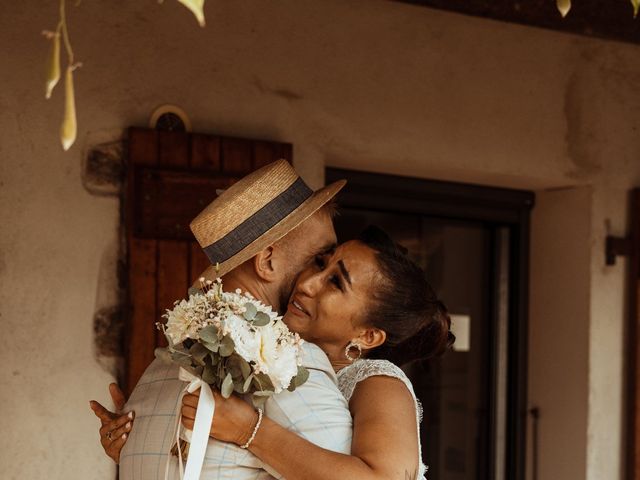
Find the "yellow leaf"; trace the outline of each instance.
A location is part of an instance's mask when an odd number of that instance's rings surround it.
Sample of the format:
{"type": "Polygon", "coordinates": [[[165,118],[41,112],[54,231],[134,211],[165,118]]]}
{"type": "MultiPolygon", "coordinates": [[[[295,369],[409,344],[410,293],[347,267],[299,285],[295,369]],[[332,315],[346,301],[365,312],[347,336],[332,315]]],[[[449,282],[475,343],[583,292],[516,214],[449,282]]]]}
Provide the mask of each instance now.
{"type": "Polygon", "coordinates": [[[55,86],[56,86],[61,76],[60,69],[60,24],[55,33],[51,36],[52,44],[47,64],[46,73],[47,76],[46,81],[46,98],[49,99],[55,86]]]}
{"type": "Polygon", "coordinates": [[[205,27],[205,20],[204,13],[203,9],[205,0],[177,0],[186,7],[193,13],[201,27],[205,27]]]}
{"type": "Polygon", "coordinates": [[[571,8],[571,0],[556,0],[557,7],[563,18],[568,14],[571,8]]]}
{"type": "Polygon", "coordinates": [[[640,0],[631,0],[631,2],[633,6],[634,14],[634,18],[636,18],[640,10],[640,0]]]}
{"type": "Polygon", "coordinates": [[[65,107],[63,123],[62,122],[60,133],[61,142],[64,150],[66,151],[75,143],[77,132],[77,127],[74,90],[73,77],[74,66],[70,66],[66,68],[65,85],[65,107]]]}

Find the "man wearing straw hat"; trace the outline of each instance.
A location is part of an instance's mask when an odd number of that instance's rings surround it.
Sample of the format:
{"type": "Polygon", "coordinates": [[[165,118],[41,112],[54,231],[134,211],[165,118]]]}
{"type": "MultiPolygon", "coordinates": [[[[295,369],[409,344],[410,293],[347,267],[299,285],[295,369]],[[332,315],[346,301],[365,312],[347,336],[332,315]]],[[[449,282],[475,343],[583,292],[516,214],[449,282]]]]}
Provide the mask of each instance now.
{"type": "MultiPolygon", "coordinates": [[[[201,276],[210,281],[221,275],[225,289],[231,291],[239,288],[279,311],[285,307],[297,274],[318,254],[333,248],[337,242],[331,219],[334,211],[332,200],[344,185],[343,180],[313,192],[286,161],[280,160],[245,177],[224,192],[198,215],[191,224],[192,231],[212,264],[201,276]]],[[[136,413],[135,427],[131,423],[132,416],[113,414],[94,401],[91,407],[103,423],[100,430],[102,446],[113,459],[124,443],[120,457],[120,480],[165,478],[165,462],[169,461],[169,478],[179,478],[178,461],[166,455],[173,442],[173,427],[177,420],[175,413],[183,385],[178,378],[178,367],[154,360],[136,386],[125,408],[136,413]]],[[[335,374],[327,357],[316,345],[304,343],[304,366],[311,372],[308,381],[293,392],[286,391],[270,398],[265,405],[265,414],[282,425],[324,448],[343,453],[350,453],[352,425],[347,403],[338,389],[335,374]]],[[[214,479],[257,479],[278,477],[277,473],[246,450],[237,446],[210,439],[201,478],[214,479]]]]}

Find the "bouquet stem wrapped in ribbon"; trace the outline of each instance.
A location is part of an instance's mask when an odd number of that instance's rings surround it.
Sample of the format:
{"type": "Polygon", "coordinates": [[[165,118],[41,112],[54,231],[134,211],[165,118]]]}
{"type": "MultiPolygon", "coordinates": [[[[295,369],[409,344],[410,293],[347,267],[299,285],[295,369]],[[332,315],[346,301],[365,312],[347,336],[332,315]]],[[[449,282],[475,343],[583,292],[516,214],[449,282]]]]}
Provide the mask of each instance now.
{"type": "Polygon", "coordinates": [[[190,444],[187,462],[183,473],[180,433],[181,418],[178,411],[176,430],[176,443],[179,459],[181,479],[192,480],[199,479],[215,408],[215,403],[210,386],[219,389],[223,397],[227,398],[234,392],[248,396],[256,407],[262,407],[269,397],[286,389],[293,391],[307,380],[309,373],[302,365],[302,341],[298,335],[291,332],[276,312],[253,297],[238,290],[234,293],[223,291],[221,280],[207,281],[200,278],[202,289],[190,289],[188,300],[175,301],[174,307],[165,313],[166,323],[159,323],[158,327],[166,336],[169,347],[156,349],[156,357],[180,365],[180,379],[188,383],[182,395],[201,389],[193,433],[182,432],[190,444]]]}

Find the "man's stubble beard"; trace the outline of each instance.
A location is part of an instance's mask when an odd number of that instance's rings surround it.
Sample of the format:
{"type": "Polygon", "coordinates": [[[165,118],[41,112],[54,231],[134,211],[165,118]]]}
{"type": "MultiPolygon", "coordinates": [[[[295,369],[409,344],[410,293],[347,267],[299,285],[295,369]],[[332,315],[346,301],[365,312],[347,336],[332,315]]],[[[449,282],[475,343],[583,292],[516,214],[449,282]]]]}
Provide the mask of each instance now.
{"type": "Polygon", "coordinates": [[[297,273],[291,271],[283,280],[280,289],[278,293],[280,309],[280,315],[285,315],[293,290],[297,277],[297,273]]]}

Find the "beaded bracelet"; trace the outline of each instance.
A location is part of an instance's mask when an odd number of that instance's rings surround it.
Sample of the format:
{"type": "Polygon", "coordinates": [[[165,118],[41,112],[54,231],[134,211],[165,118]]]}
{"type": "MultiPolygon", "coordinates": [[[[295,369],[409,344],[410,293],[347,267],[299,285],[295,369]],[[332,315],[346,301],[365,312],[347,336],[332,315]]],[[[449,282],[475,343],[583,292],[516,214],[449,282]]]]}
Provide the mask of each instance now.
{"type": "Polygon", "coordinates": [[[255,426],[252,434],[246,443],[239,448],[245,449],[248,449],[253,440],[254,440],[262,421],[263,417],[263,410],[260,408],[257,409],[258,416],[258,420],[255,426]]]}

